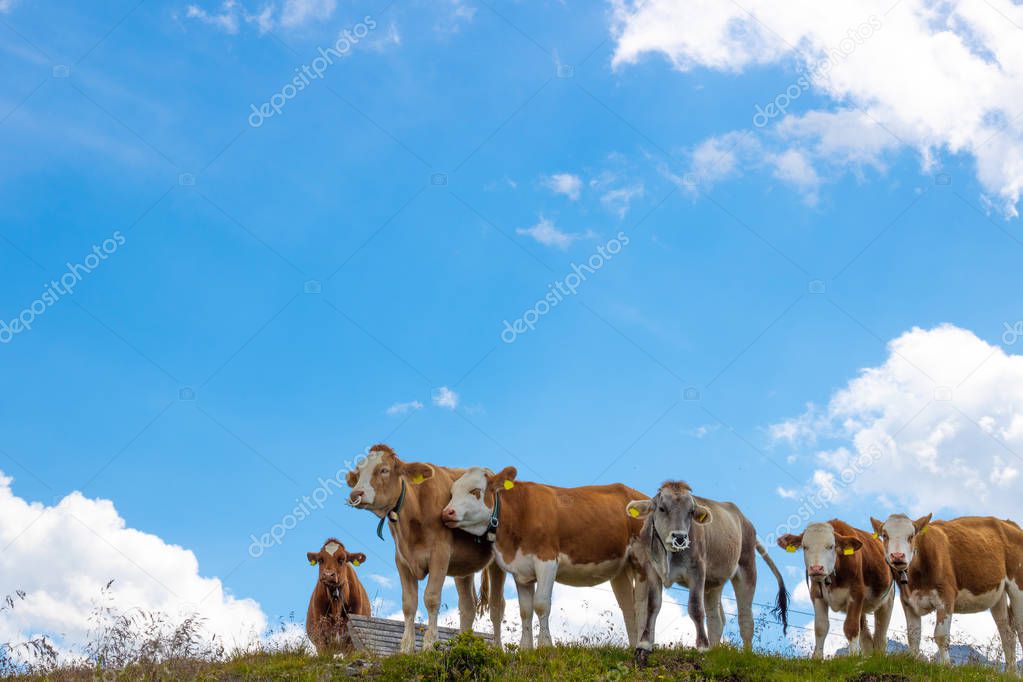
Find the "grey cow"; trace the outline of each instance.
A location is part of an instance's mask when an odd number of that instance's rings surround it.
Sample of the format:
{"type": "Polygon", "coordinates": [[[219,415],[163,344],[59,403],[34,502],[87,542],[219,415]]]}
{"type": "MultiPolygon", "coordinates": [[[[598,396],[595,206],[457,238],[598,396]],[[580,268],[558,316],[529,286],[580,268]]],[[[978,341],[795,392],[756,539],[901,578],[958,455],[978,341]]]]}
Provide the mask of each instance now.
{"type": "Polygon", "coordinates": [[[752,606],[757,574],[754,550],[762,556],[779,583],[775,612],[787,630],[787,594],[781,573],[757,539],[753,525],[733,503],[715,501],[693,496],[689,485],[680,481],[664,482],[653,499],[631,501],[625,509],[629,515],[645,519],[640,542],[649,554],[646,561],[649,587],[647,615],[636,650],[637,662],[645,663],[654,644],[654,627],[661,605],[663,588],[677,583],[689,589],[688,612],[697,629],[697,648],[704,649],[719,644],[724,626],[724,613],[720,600],[725,583],[731,581],[737,601],[740,633],[746,650],[751,649],[754,628],[752,606]]]}

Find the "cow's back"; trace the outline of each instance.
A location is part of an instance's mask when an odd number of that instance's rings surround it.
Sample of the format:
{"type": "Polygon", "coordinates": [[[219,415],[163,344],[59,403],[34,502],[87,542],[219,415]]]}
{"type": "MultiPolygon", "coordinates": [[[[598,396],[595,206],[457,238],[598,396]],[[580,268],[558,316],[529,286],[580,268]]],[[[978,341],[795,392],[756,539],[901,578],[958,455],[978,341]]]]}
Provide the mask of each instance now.
{"type": "Polygon", "coordinates": [[[630,538],[639,537],[643,522],[626,514],[626,506],[631,500],[648,499],[646,495],[621,484],[586,486],[574,488],[564,488],[529,482],[517,482],[513,489],[502,492],[505,502],[500,522],[502,527],[501,551],[518,548],[543,560],[551,560],[566,554],[574,564],[592,564],[626,556],[630,538]]]}
{"type": "Polygon", "coordinates": [[[958,590],[968,590],[974,594],[986,593],[999,587],[1006,576],[1009,553],[1007,534],[1010,529],[1004,521],[991,517],[974,517],[970,516],[946,521],[932,521],[926,532],[932,528],[940,530],[943,534],[955,585],[958,590]]]}

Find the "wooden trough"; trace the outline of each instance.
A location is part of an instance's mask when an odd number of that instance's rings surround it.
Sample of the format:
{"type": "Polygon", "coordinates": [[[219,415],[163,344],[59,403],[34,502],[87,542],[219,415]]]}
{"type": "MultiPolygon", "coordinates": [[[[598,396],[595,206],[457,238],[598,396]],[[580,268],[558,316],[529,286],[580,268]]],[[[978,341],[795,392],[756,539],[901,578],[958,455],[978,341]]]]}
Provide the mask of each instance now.
{"type": "MultiPolygon", "coordinates": [[[[401,641],[404,631],[404,622],[368,616],[350,615],[349,632],[357,649],[377,655],[385,656],[399,653],[401,641]]],[[[448,641],[460,633],[456,628],[438,627],[438,641],[448,641]]],[[[415,623],[416,651],[420,651],[426,628],[425,624],[415,623]]],[[[492,644],[494,639],[490,633],[474,633],[492,644]]]]}

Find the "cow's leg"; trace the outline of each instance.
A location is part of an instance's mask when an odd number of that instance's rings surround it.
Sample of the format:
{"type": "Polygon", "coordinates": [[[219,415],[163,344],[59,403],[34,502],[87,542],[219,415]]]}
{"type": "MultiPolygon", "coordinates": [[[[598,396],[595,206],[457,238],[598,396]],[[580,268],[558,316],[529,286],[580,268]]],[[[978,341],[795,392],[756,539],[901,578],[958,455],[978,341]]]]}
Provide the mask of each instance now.
{"type": "Polygon", "coordinates": [[[708,638],[711,647],[717,646],[720,642],[723,633],[724,623],[724,619],[723,608],[721,604],[721,595],[723,590],[723,586],[707,587],[704,592],[704,605],[706,612],[708,638]]]}
{"type": "Polygon", "coordinates": [[[848,605],[843,630],[848,643],[849,655],[858,655],[862,653],[860,634],[860,630],[863,604],[862,597],[857,599],[851,599],[848,605]]]}
{"type": "Polygon", "coordinates": [[[404,629],[400,647],[401,653],[413,653],[415,649],[415,619],[418,606],[418,588],[419,582],[400,559],[396,558],[396,566],[401,584],[402,592],[402,608],[404,619],[404,629]]]}
{"type": "Polygon", "coordinates": [[[830,628],[830,615],[829,606],[826,600],[821,597],[813,596],[813,602],[815,619],[814,620],[815,646],[813,654],[813,659],[823,659],[824,651],[824,644],[830,628]]]}
{"type": "Polygon", "coordinates": [[[637,641],[637,632],[635,592],[631,571],[627,569],[622,571],[610,581],[611,587],[623,615],[630,649],[635,649],[637,641]]]}
{"type": "Polygon", "coordinates": [[[944,603],[936,610],[936,622],[934,632],[934,638],[937,650],[936,662],[940,664],[948,664],[950,661],[949,650],[949,643],[952,618],[954,611],[954,606],[948,603],[944,603]]]}
{"type": "Polygon", "coordinates": [[[735,594],[740,634],[743,644],[744,650],[750,651],[752,647],[754,632],[753,602],[756,585],[756,567],[752,553],[748,562],[740,563],[737,573],[732,579],[733,590],[735,594]]]}
{"type": "Polygon", "coordinates": [[[516,577],[515,579],[517,590],[521,624],[520,648],[525,650],[533,648],[533,632],[532,628],[533,614],[533,608],[535,584],[531,582],[522,582],[516,577]]]}
{"type": "Polygon", "coordinates": [[[903,607],[907,625],[907,641],[910,654],[914,657],[920,658],[920,644],[922,631],[921,616],[916,612],[910,608],[903,601],[903,607]]]}
{"type": "Polygon", "coordinates": [[[438,619],[444,582],[446,578],[450,555],[450,545],[438,545],[433,548],[430,556],[429,567],[429,572],[423,598],[424,605],[427,611],[428,619],[427,629],[423,638],[423,651],[432,650],[434,644],[437,640],[438,619]]]}
{"type": "Polygon", "coordinates": [[[539,629],[538,646],[552,646],[553,642],[551,637],[549,623],[552,600],[553,587],[557,573],[557,560],[535,561],[536,583],[536,589],[534,597],[533,609],[538,618],[539,629]]]}
{"type": "Polygon", "coordinates": [[[652,568],[648,566],[645,569],[646,579],[637,583],[637,590],[644,585],[646,590],[645,597],[647,601],[645,612],[645,618],[636,651],[636,660],[641,666],[646,663],[649,653],[652,649],[655,641],[655,624],[661,607],[663,586],[660,579],[652,568]]]}
{"type": "Polygon", "coordinates": [[[709,648],[709,640],[706,632],[704,595],[705,589],[705,568],[701,565],[694,570],[689,582],[688,613],[694,624],[697,636],[696,645],[698,650],[705,650],[709,648]]]}
{"type": "Polygon", "coordinates": [[[870,630],[868,625],[866,613],[861,609],[859,636],[860,645],[862,653],[869,656],[873,651],[873,642],[870,630]]]}
{"type": "MultiPolygon", "coordinates": [[[[1007,592],[1009,600],[1009,610],[1010,622],[1022,647],[1023,645],[1023,591],[1016,585],[1014,581],[1010,578],[1007,585],[1007,592]]],[[[1014,666],[1013,672],[1017,672],[1014,666]]]]}
{"type": "Polygon", "coordinates": [[[890,621],[893,613],[894,603],[894,594],[875,610],[874,617],[873,650],[886,655],[888,645],[887,638],[890,621]]]}
{"type": "Polygon", "coordinates": [[[459,628],[461,632],[472,631],[473,626],[475,619],[475,612],[474,573],[467,576],[454,577],[458,598],[459,622],[459,628]]]}
{"type": "Polygon", "coordinates": [[[1002,596],[991,610],[1002,644],[1006,672],[1014,670],[1015,665],[1016,634],[1010,619],[1007,594],[1003,594],[1002,596]]]}
{"type": "Polygon", "coordinates": [[[505,607],[504,589],[506,574],[498,565],[496,561],[492,561],[485,570],[489,573],[489,608],[493,631],[493,643],[498,649],[502,649],[502,629],[505,607]]]}
{"type": "MultiPolygon", "coordinates": [[[[647,622],[649,584],[647,580],[645,570],[636,568],[633,572],[633,588],[634,610],[635,614],[637,647],[641,638],[647,622]]],[[[653,640],[653,633],[651,632],[651,643],[653,640]]]]}

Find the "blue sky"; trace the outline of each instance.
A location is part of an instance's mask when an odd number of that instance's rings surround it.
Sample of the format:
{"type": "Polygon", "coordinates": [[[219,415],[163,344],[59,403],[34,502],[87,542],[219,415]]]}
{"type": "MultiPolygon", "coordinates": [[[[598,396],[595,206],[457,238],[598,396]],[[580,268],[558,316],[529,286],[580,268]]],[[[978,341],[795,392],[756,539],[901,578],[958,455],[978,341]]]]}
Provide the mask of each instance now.
{"type": "MultiPolygon", "coordinates": [[[[272,620],[303,614],[313,580],[303,556],[332,534],[370,557],[363,571],[387,614],[399,610],[391,542],[375,539],[375,519],[333,497],[255,559],[248,547],[369,444],[386,440],[403,458],[452,465],[518,466],[521,477],[565,486],[622,481],[651,494],[665,478],[686,478],[701,495],[737,501],[765,536],[842,471],[846,458],[882,433],[897,444],[814,518],[842,517],[857,525],[894,510],[1018,513],[1019,362],[1006,331],[1020,319],[1020,112],[991,93],[1023,83],[1012,58],[1014,6],[981,18],[958,6],[931,26],[917,2],[885,14],[881,30],[836,62],[833,79],[804,91],[764,127],[754,125],[755,107],[776,101],[828,46],[872,14],[867,8],[825,18],[762,9],[758,22],[721,13],[690,26],[687,3],[284,2],[248,3],[113,2],[90,6],[18,0],[0,3],[0,268],[0,317],[9,324],[106,239],[123,242],[1,346],[0,471],[8,481],[4,500],[28,522],[78,490],[82,524],[95,511],[106,525],[83,547],[93,582],[119,577],[153,606],[177,604],[146,562],[132,551],[132,528],[195,554],[178,560],[272,620]],[[514,343],[502,342],[501,330],[621,232],[629,243],[514,343]],[[943,37],[965,45],[955,68],[904,73],[903,44],[943,37]],[[249,116],[345,35],[349,50],[254,128],[249,116]],[[894,423],[915,413],[913,400],[948,385],[956,391],[909,441],[894,423]],[[920,113],[915,92],[944,92],[946,86],[980,112],[965,114],[938,96],[920,113]],[[964,90],[956,75],[999,66],[1001,77],[964,90]],[[726,26],[747,20],[748,47],[738,51],[726,26]],[[965,473],[972,452],[976,485],[962,492],[965,473]],[[906,363],[931,380],[918,387],[906,363]],[[927,492],[960,487],[960,497],[927,492]],[[877,85],[891,75],[903,88],[877,85]]],[[[6,556],[34,561],[76,525],[1,523],[6,556]]],[[[81,605],[86,588],[56,582],[2,587],[36,589],[81,605]]],[[[15,631],[76,630],[38,608],[15,631]]],[[[218,592],[225,623],[237,604],[218,592]]]]}

